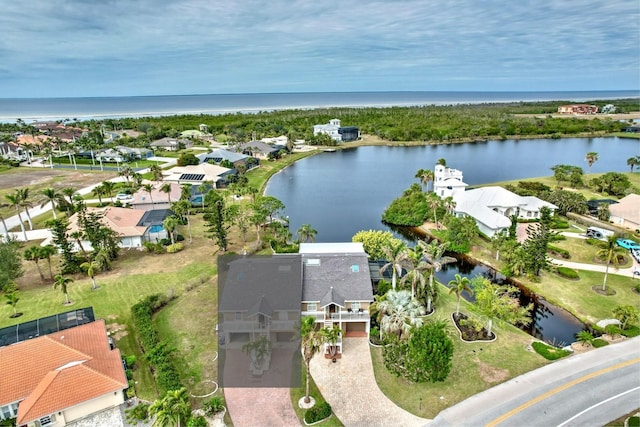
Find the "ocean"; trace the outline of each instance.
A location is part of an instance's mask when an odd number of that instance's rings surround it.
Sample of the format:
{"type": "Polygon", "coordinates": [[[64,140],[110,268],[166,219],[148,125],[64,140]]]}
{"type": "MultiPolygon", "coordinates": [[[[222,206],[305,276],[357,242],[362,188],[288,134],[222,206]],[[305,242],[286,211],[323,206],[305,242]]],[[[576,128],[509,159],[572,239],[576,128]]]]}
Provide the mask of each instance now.
{"type": "Polygon", "coordinates": [[[303,93],[239,94],[107,97],[66,98],[0,98],[0,122],[14,122],[19,118],[28,123],[35,121],[72,119],[84,120],[128,117],[142,117],[187,114],[206,114],[247,113],[291,109],[311,109],[333,107],[379,107],[492,103],[529,101],[554,101],[581,102],[606,99],[639,98],[640,94],[637,90],[621,90],[617,91],[527,92],[359,92],[303,93]]]}

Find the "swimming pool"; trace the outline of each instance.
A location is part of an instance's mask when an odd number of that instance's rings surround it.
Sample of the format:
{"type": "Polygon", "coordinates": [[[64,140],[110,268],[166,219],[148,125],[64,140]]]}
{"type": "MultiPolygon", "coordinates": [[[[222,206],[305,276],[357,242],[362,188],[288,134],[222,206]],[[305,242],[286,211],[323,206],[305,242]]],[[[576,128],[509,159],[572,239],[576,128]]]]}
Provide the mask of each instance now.
{"type": "Polygon", "coordinates": [[[149,232],[152,233],[159,233],[163,231],[164,231],[164,229],[162,225],[154,225],[150,227],[149,232]]]}

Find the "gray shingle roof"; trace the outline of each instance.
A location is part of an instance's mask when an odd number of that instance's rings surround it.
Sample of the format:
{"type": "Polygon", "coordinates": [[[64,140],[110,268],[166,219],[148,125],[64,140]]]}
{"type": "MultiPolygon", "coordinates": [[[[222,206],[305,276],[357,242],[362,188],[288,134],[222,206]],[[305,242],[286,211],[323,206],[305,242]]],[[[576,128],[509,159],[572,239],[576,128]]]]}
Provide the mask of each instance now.
{"type": "Polygon", "coordinates": [[[342,305],[345,301],[373,301],[373,296],[368,259],[365,253],[359,254],[317,254],[307,253],[302,255],[303,265],[303,290],[302,301],[316,301],[321,302],[333,286],[333,297],[342,299],[342,305]]]}

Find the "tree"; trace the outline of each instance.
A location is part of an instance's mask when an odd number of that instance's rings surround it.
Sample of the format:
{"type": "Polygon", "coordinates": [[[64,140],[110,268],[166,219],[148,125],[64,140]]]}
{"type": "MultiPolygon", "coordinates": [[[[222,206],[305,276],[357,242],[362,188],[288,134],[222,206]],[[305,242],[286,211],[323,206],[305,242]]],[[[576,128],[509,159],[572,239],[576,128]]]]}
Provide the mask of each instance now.
{"type": "Polygon", "coordinates": [[[54,244],[58,247],[62,254],[63,263],[62,268],[62,272],[66,273],[71,272],[77,272],[78,266],[76,259],[73,253],[73,244],[68,239],[69,236],[68,231],[69,223],[66,218],[59,218],[55,219],[51,219],[44,224],[51,230],[54,244]]]}
{"type": "Polygon", "coordinates": [[[224,199],[217,194],[217,199],[211,203],[209,203],[210,211],[204,215],[207,229],[210,238],[214,239],[222,252],[226,251],[228,243],[228,230],[230,226],[229,216],[226,208],[224,199]]]}
{"type": "Polygon", "coordinates": [[[428,288],[423,289],[425,290],[427,302],[427,312],[431,313],[431,306],[432,302],[437,295],[437,288],[434,279],[434,273],[440,271],[444,265],[456,262],[455,258],[443,255],[449,247],[449,242],[440,243],[435,239],[428,244],[425,241],[419,240],[418,243],[423,249],[425,258],[431,266],[430,274],[428,284],[427,282],[428,288]]]}
{"type": "Polygon", "coordinates": [[[47,244],[47,245],[39,247],[41,259],[47,259],[48,267],[50,275],[51,280],[53,280],[54,276],[52,270],[51,261],[51,257],[56,254],[57,254],[57,250],[56,249],[53,245],[49,244],[47,244]]]}
{"type": "Polygon", "coordinates": [[[43,282],[45,279],[40,267],[39,262],[41,258],[41,252],[38,246],[34,246],[27,248],[24,252],[24,259],[30,261],[34,261],[41,279],[43,282]]]}
{"type": "Polygon", "coordinates": [[[438,158],[437,165],[441,165],[446,167],[447,165],[446,159],[442,158],[440,158],[439,160],[438,158]]]}
{"type": "Polygon", "coordinates": [[[439,225],[437,217],[437,211],[443,207],[443,200],[438,196],[434,193],[430,193],[427,198],[426,202],[428,207],[432,211],[435,225],[436,225],[436,229],[439,229],[439,225]]]}
{"type": "Polygon", "coordinates": [[[473,290],[470,285],[470,280],[466,277],[462,276],[459,274],[455,274],[455,279],[448,282],[450,288],[449,293],[455,293],[457,298],[456,312],[456,316],[460,315],[459,314],[461,294],[466,290],[469,294],[473,294],[473,290]]]}
{"type": "Polygon", "coordinates": [[[470,216],[465,216],[461,218],[454,216],[445,217],[447,229],[446,238],[449,243],[449,247],[448,250],[458,253],[468,253],[471,249],[471,240],[478,235],[479,230],[475,219],[470,216]]]}
{"type": "Polygon", "coordinates": [[[41,203],[40,207],[43,208],[47,203],[51,203],[52,211],[54,219],[58,218],[57,217],[56,210],[56,203],[59,203],[60,200],[63,200],[63,195],[54,188],[44,188],[41,193],[45,196],[45,200],[41,203]]]}
{"type": "Polygon", "coordinates": [[[71,207],[73,204],[73,197],[76,193],[76,191],[74,188],[70,187],[66,187],[61,190],[61,193],[68,198],[68,202],[71,207]]]}
{"type": "Polygon", "coordinates": [[[102,196],[105,195],[105,191],[103,186],[102,185],[98,185],[94,187],[92,193],[94,196],[98,197],[100,205],[102,205],[102,196]]]}
{"type": "Polygon", "coordinates": [[[481,314],[487,317],[488,321],[487,327],[487,331],[490,337],[492,333],[493,320],[496,319],[513,324],[529,324],[531,321],[530,313],[533,307],[532,303],[526,306],[520,306],[516,295],[518,291],[516,287],[509,285],[502,285],[493,283],[488,279],[481,276],[476,276],[471,282],[475,293],[476,305],[481,314]]]}
{"type": "Polygon", "coordinates": [[[158,182],[162,181],[162,168],[158,165],[152,165],[149,169],[149,170],[152,175],[152,177],[153,181],[158,182]]]}
{"type": "Polygon", "coordinates": [[[342,330],[337,324],[333,324],[332,328],[325,327],[320,331],[323,337],[323,341],[329,345],[329,353],[332,358],[337,354],[337,347],[336,345],[340,338],[342,334],[342,330]]]}
{"type": "Polygon", "coordinates": [[[198,192],[201,194],[201,206],[204,210],[205,204],[205,194],[213,189],[213,181],[209,180],[207,180],[202,182],[202,184],[197,187],[198,192]]]}
{"type": "Polygon", "coordinates": [[[92,282],[92,290],[96,290],[99,288],[95,280],[95,273],[99,271],[100,267],[99,263],[95,261],[88,261],[81,264],[80,268],[85,271],[92,282]]]}
{"type": "Polygon", "coordinates": [[[171,427],[176,426],[178,427],[185,426],[191,416],[191,408],[188,391],[184,387],[178,390],[171,390],[167,391],[163,398],[155,401],[148,407],[148,414],[154,418],[153,426],[164,427],[171,427]]]}
{"type": "Polygon", "coordinates": [[[378,308],[381,318],[380,324],[381,332],[396,335],[398,339],[408,338],[412,326],[422,326],[422,320],[419,316],[426,314],[424,308],[415,300],[411,296],[410,292],[405,290],[391,290],[386,294],[386,298],[378,303],[378,308]]]}
{"type": "Polygon", "coordinates": [[[613,316],[620,322],[620,327],[622,330],[626,330],[628,326],[638,321],[639,317],[639,310],[634,306],[632,305],[616,306],[612,311],[613,316]]]}
{"type": "Polygon", "coordinates": [[[173,215],[170,216],[164,219],[163,223],[163,227],[166,229],[169,234],[170,239],[172,245],[175,244],[175,231],[180,223],[180,222],[179,218],[173,215]]]}
{"type": "Polygon", "coordinates": [[[419,179],[421,184],[425,187],[425,191],[429,191],[429,182],[432,182],[434,178],[434,173],[432,170],[428,169],[419,169],[416,174],[415,178],[419,179]]]}
{"type": "MultiPolygon", "coordinates": [[[[5,241],[9,239],[9,230],[5,221],[4,215],[0,214],[0,222],[2,223],[3,227],[3,231],[4,239],[5,241]]],[[[0,205],[0,208],[7,206],[5,205],[0,205]]]]}
{"type": "Polygon", "coordinates": [[[314,242],[317,234],[317,231],[309,224],[302,224],[298,230],[297,229],[297,234],[299,242],[305,242],[309,241],[314,242]]]}
{"type": "Polygon", "coordinates": [[[193,241],[191,229],[190,217],[192,206],[189,200],[182,199],[172,204],[172,209],[176,215],[180,217],[182,221],[186,222],[187,227],[189,236],[189,243],[192,243],[193,241]]]}
{"type": "Polygon", "coordinates": [[[59,286],[61,290],[61,291],[65,296],[66,301],[65,303],[66,305],[70,304],[70,302],[68,292],[68,285],[74,281],[73,279],[64,276],[60,274],[59,274],[54,277],[54,282],[53,286],[56,290],[59,286]]]}
{"type": "Polygon", "coordinates": [[[407,265],[408,271],[406,275],[401,279],[400,283],[403,284],[409,282],[411,286],[411,295],[414,299],[416,294],[416,289],[418,286],[422,288],[426,287],[426,279],[424,273],[427,270],[431,269],[431,265],[423,259],[424,255],[422,246],[417,245],[412,248],[407,250],[407,265]]]}
{"type": "Polygon", "coordinates": [[[617,267],[619,264],[619,257],[617,256],[623,254],[627,251],[621,247],[617,245],[617,237],[614,233],[608,237],[606,241],[599,241],[598,245],[599,249],[596,253],[596,256],[606,261],[606,266],[603,281],[602,291],[606,291],[606,285],[608,274],[609,265],[612,263],[617,267]]]}
{"type": "Polygon", "coordinates": [[[300,329],[301,337],[301,350],[306,369],[306,385],[304,402],[309,404],[310,400],[309,394],[310,392],[310,363],[315,354],[317,354],[324,342],[322,333],[315,328],[315,318],[310,316],[306,316],[301,319],[300,329]]]}
{"type": "Polygon", "coordinates": [[[447,378],[451,370],[454,347],[453,341],[447,334],[445,321],[433,321],[413,330],[409,339],[406,358],[406,377],[410,380],[416,382],[442,382],[447,378]]]}
{"type": "Polygon", "coordinates": [[[391,268],[392,276],[392,289],[396,290],[397,277],[401,277],[407,259],[406,246],[401,240],[397,242],[392,242],[391,246],[384,246],[382,249],[386,263],[381,267],[380,271],[383,272],[391,268]]]}
{"type": "Polygon", "coordinates": [[[588,152],[585,157],[585,161],[587,162],[589,169],[589,173],[591,173],[591,168],[594,163],[598,160],[598,153],[594,152],[588,152]]]}
{"type": "Polygon", "coordinates": [[[17,313],[17,311],[16,306],[20,299],[18,296],[18,292],[16,291],[12,291],[14,292],[7,293],[3,296],[7,299],[6,304],[11,306],[13,310],[13,315],[9,316],[12,318],[18,317],[22,314],[17,313]]]}
{"type": "Polygon", "coordinates": [[[549,268],[550,264],[549,258],[547,254],[548,245],[551,239],[552,234],[550,230],[551,210],[547,207],[540,208],[540,221],[536,224],[530,224],[526,231],[528,236],[522,246],[525,254],[525,271],[538,277],[541,271],[549,268]]]}
{"type": "Polygon", "coordinates": [[[634,156],[636,157],[631,157],[627,159],[627,165],[630,166],[630,172],[633,173],[633,170],[635,166],[639,166],[640,164],[640,156],[634,156]]]}
{"type": "Polygon", "coordinates": [[[164,193],[167,194],[168,198],[168,203],[171,204],[171,185],[170,183],[166,183],[162,185],[159,190],[164,193]]]}
{"type": "Polygon", "coordinates": [[[24,210],[27,216],[27,219],[29,224],[30,230],[33,230],[33,223],[29,211],[29,209],[33,207],[33,203],[29,199],[30,194],[29,193],[29,188],[24,188],[16,189],[15,192],[19,195],[20,205],[24,210]]]}
{"type": "Polygon", "coordinates": [[[134,176],[134,172],[132,168],[126,163],[124,164],[123,164],[122,168],[119,173],[119,175],[125,177],[128,187],[130,184],[130,179],[134,176]]]}
{"type": "Polygon", "coordinates": [[[14,280],[22,276],[23,275],[22,258],[19,251],[20,247],[19,243],[14,239],[10,239],[5,241],[0,241],[0,291],[5,291],[10,287],[14,280]]]}
{"type": "Polygon", "coordinates": [[[151,201],[152,207],[154,203],[152,196],[153,187],[151,184],[147,183],[142,186],[143,190],[147,192],[149,195],[151,201]]]}
{"type": "Polygon", "coordinates": [[[360,230],[352,238],[352,242],[358,242],[362,243],[365,251],[371,260],[383,260],[385,255],[383,251],[383,247],[391,247],[402,242],[393,236],[392,232],[377,230],[360,230]]]}
{"type": "Polygon", "coordinates": [[[24,241],[28,241],[28,239],[22,218],[20,213],[21,201],[20,194],[18,190],[14,190],[14,193],[10,194],[6,194],[5,197],[9,202],[9,206],[15,209],[17,214],[21,229],[24,237],[24,241]]]}
{"type": "Polygon", "coordinates": [[[115,189],[115,183],[111,181],[106,180],[101,183],[101,185],[103,189],[105,194],[110,198],[112,197],[112,194],[115,189]]]}

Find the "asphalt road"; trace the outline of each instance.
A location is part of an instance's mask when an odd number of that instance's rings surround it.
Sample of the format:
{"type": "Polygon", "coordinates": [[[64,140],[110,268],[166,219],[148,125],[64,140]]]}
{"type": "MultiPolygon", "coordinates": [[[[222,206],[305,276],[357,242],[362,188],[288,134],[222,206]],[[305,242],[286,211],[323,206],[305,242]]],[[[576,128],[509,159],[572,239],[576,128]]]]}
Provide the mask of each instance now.
{"type": "Polygon", "coordinates": [[[476,395],[440,413],[429,426],[572,426],[601,426],[640,407],[640,336],[625,341],[581,354],[567,357],[544,367],[527,373],[476,395]]]}

